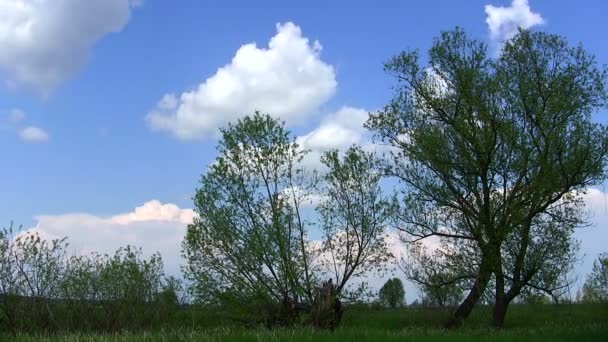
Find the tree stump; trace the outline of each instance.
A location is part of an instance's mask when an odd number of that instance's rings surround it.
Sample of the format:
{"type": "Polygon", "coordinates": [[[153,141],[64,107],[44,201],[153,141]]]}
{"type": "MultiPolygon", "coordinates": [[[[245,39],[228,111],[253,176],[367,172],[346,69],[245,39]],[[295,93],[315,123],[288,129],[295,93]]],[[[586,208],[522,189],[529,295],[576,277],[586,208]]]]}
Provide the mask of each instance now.
{"type": "Polygon", "coordinates": [[[333,330],[340,324],[342,313],[341,303],[337,295],[336,287],[330,279],[322,284],[322,286],[317,287],[314,301],[311,310],[311,317],[312,323],[315,328],[333,330]]]}

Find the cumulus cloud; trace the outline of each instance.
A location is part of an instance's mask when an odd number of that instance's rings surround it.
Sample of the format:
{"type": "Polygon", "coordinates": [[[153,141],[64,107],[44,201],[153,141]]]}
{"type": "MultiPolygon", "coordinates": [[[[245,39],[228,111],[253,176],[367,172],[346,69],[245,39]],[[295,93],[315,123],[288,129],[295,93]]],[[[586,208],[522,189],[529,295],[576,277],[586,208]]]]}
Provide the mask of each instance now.
{"type": "Polygon", "coordinates": [[[310,151],[303,161],[306,166],[314,167],[319,166],[319,161],[323,152],[333,149],[343,150],[354,144],[363,145],[365,149],[371,145],[367,131],[363,126],[368,117],[368,112],[364,109],[344,106],[337,111],[325,116],[317,127],[308,133],[297,137],[296,141],[300,147],[310,151]]]}
{"type": "Polygon", "coordinates": [[[191,223],[196,214],[190,209],[183,209],[173,204],[152,200],[134,209],[133,211],[108,217],[102,217],[85,213],[71,213],[59,215],[44,215],[36,217],[37,225],[29,230],[37,232],[43,237],[49,239],[67,237],[70,244],[70,251],[77,254],[96,252],[112,254],[116,250],[127,245],[141,247],[145,255],[149,255],[157,251],[161,253],[168,273],[177,275],[181,262],[180,251],[181,242],[186,232],[187,224],[191,223]]]}
{"type": "Polygon", "coordinates": [[[151,130],[168,132],[181,139],[195,139],[215,134],[219,127],[257,110],[271,114],[287,121],[291,124],[300,122],[328,100],[334,94],[337,84],[334,68],[320,59],[322,47],[318,41],[311,41],[302,35],[302,30],[292,22],[276,25],[277,34],[269,40],[268,47],[259,47],[254,43],[245,44],[239,48],[230,63],[218,69],[214,75],[205,80],[194,89],[184,92],[180,95],[170,94],[164,95],[155,108],[145,118],[151,130]]]}
{"type": "Polygon", "coordinates": [[[132,9],[140,4],[141,0],[12,0],[0,0],[0,72],[8,86],[24,86],[35,90],[46,96],[62,82],[71,77],[83,66],[95,42],[107,34],[121,31],[129,21],[132,9]]]}
{"type": "Polygon", "coordinates": [[[350,146],[361,141],[365,133],[364,124],[368,117],[368,112],[364,109],[349,107],[343,107],[337,111],[326,116],[318,127],[307,134],[297,138],[298,144],[307,149],[318,150],[338,149],[350,146]]]}
{"type": "Polygon", "coordinates": [[[486,22],[488,26],[491,40],[500,44],[512,38],[517,32],[519,28],[527,29],[537,25],[541,25],[545,22],[541,15],[532,11],[527,0],[513,0],[509,7],[485,5],[486,18],[486,22]]]}
{"type": "Polygon", "coordinates": [[[48,141],[49,137],[48,133],[41,128],[34,126],[30,126],[21,130],[19,134],[21,139],[26,142],[37,143],[43,143],[48,141]]]}

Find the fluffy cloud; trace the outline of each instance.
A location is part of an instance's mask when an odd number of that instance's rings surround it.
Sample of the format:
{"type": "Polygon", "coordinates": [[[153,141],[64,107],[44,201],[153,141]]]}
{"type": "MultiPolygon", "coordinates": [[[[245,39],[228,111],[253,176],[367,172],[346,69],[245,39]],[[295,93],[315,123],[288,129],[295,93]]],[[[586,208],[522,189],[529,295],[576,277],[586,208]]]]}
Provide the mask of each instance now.
{"type": "Polygon", "coordinates": [[[149,255],[157,251],[161,253],[168,273],[177,274],[181,261],[180,253],[182,240],[185,235],[187,224],[191,223],[196,214],[190,209],[182,209],[171,203],[164,204],[156,200],[145,203],[130,212],[108,217],[104,217],[83,213],[73,213],[53,216],[45,215],[36,217],[37,225],[29,230],[38,232],[43,238],[56,238],[67,237],[70,244],[70,251],[76,253],[89,253],[94,251],[111,254],[119,248],[128,245],[142,247],[144,254],[149,255]]]}
{"type": "Polygon", "coordinates": [[[541,15],[532,11],[527,0],[513,0],[510,7],[486,5],[485,10],[487,16],[486,19],[490,34],[490,38],[495,42],[499,44],[513,37],[517,32],[518,28],[527,29],[537,25],[543,24],[544,20],[541,15]]]}
{"type": "Polygon", "coordinates": [[[0,0],[0,71],[7,85],[28,87],[47,95],[58,85],[75,74],[85,62],[93,45],[106,34],[121,31],[129,21],[131,10],[142,2],[131,0],[0,0]]]}
{"type": "Polygon", "coordinates": [[[371,146],[367,131],[363,126],[368,117],[368,111],[360,108],[347,107],[343,107],[336,112],[326,115],[317,128],[304,135],[297,137],[296,141],[300,147],[310,151],[303,161],[306,166],[314,167],[319,166],[319,160],[323,152],[333,149],[343,150],[354,144],[363,145],[364,148],[371,146]]]}
{"type": "Polygon", "coordinates": [[[192,90],[184,92],[180,95],[166,94],[145,118],[151,130],[166,131],[181,139],[192,139],[212,135],[217,132],[218,127],[258,110],[280,117],[291,124],[301,121],[329,99],[334,93],[337,85],[334,68],[320,59],[322,47],[318,41],[312,42],[302,35],[301,29],[293,23],[277,24],[277,34],[271,38],[267,48],[251,43],[241,46],[237,51],[230,64],[220,67],[216,73],[192,90]]]}
{"type": "Polygon", "coordinates": [[[41,128],[34,126],[30,126],[21,130],[19,134],[21,139],[24,141],[34,143],[43,143],[48,141],[49,139],[48,133],[41,128]]]}
{"type": "Polygon", "coordinates": [[[361,141],[365,133],[363,126],[368,117],[368,112],[364,109],[349,107],[343,107],[336,112],[327,115],[316,129],[305,135],[297,138],[298,144],[307,149],[318,150],[338,149],[347,147],[361,141]]]}

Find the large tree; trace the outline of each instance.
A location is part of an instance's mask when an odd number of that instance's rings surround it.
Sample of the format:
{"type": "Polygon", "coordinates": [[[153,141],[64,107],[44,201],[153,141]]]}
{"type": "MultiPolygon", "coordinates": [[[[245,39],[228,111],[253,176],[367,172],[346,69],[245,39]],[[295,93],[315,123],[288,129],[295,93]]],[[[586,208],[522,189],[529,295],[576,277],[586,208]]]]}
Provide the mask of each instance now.
{"type": "Polygon", "coordinates": [[[308,238],[308,226],[302,215],[302,207],[306,197],[307,186],[304,181],[303,171],[298,165],[305,152],[300,149],[280,122],[268,116],[257,113],[252,116],[248,116],[222,130],[222,138],[217,148],[219,155],[202,179],[194,199],[196,212],[198,216],[188,228],[183,247],[187,263],[184,273],[194,282],[197,300],[245,303],[259,302],[270,310],[269,314],[274,315],[279,311],[278,318],[290,324],[298,315],[295,304],[303,302],[312,303],[315,284],[308,238]]]}
{"type": "Polygon", "coordinates": [[[312,170],[303,170],[300,161],[307,152],[299,147],[281,122],[267,115],[257,114],[244,118],[222,130],[222,138],[218,146],[219,155],[201,179],[201,186],[195,194],[195,210],[198,216],[188,228],[183,247],[187,262],[185,273],[193,282],[197,300],[225,305],[232,303],[242,307],[244,303],[261,303],[267,310],[267,323],[292,323],[297,320],[301,310],[311,310],[316,326],[333,327],[339,323],[341,312],[340,298],[344,295],[350,281],[366,272],[384,267],[389,256],[383,237],[384,228],[391,206],[380,190],[381,173],[378,169],[379,161],[375,154],[353,147],[341,154],[337,151],[328,151],[321,159],[326,168],[321,178],[312,170]],[[313,224],[320,228],[322,235],[319,241],[311,241],[308,235],[313,224]],[[321,286],[321,281],[329,272],[332,279],[321,286]]]}
{"type": "Polygon", "coordinates": [[[503,325],[508,304],[526,287],[549,281],[558,273],[563,273],[576,245],[571,237],[572,230],[583,223],[581,196],[586,188],[605,180],[604,170],[608,148],[607,127],[591,122],[591,114],[605,105],[608,97],[606,86],[607,74],[582,47],[570,47],[563,38],[548,34],[522,31],[505,45],[497,59],[489,55],[485,43],[470,38],[460,29],[443,33],[431,46],[427,67],[420,66],[417,51],[406,51],[390,60],[385,69],[398,79],[397,94],[389,105],[371,117],[367,124],[380,139],[394,147],[392,175],[402,182],[403,205],[396,218],[397,226],[416,240],[435,236],[450,240],[464,240],[469,249],[473,278],[467,295],[448,325],[456,325],[467,317],[490,283],[494,285],[494,302],[493,325],[503,325]]]}

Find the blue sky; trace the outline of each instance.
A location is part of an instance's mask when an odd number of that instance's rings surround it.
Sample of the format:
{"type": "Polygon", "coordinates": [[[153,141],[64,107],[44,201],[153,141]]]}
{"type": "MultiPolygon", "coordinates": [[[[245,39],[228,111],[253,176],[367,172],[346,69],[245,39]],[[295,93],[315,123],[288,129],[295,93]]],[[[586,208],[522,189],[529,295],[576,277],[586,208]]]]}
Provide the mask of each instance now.
{"type": "MultiPolygon", "coordinates": [[[[406,48],[418,48],[424,53],[439,32],[458,25],[477,38],[496,45],[510,30],[492,36],[487,20],[486,5],[495,6],[493,22],[503,28],[527,26],[565,36],[572,44],[581,43],[603,63],[608,63],[605,20],[608,4],[603,0],[571,1],[495,1],[313,1],[299,2],[112,0],[0,0],[0,143],[4,161],[0,171],[0,218],[6,226],[11,221],[54,234],[73,235],[78,249],[113,248],[128,242],[166,251],[173,258],[179,242],[200,174],[215,156],[216,135],[212,131],[226,119],[248,114],[252,105],[264,106],[273,101],[283,106],[277,110],[301,141],[316,149],[368,142],[364,132],[354,125],[363,114],[384,105],[391,97],[393,80],[382,72],[382,62],[406,48]],[[215,76],[219,68],[223,68],[229,80],[256,81],[227,98],[220,94],[227,79],[215,76]],[[290,98],[282,81],[308,94],[305,100],[290,98]],[[309,62],[303,79],[292,75],[301,61],[309,62]],[[283,39],[274,50],[267,45],[276,34],[283,39]],[[242,51],[241,62],[231,63],[237,51],[242,51]],[[265,69],[256,72],[257,55],[265,69]],[[254,41],[257,45],[244,50],[239,48],[254,41]],[[193,99],[185,101],[181,94],[189,92],[193,99]]],[[[580,234],[587,257],[580,268],[583,275],[590,269],[591,261],[607,242],[605,198],[601,187],[589,196],[595,226],[580,234]]],[[[605,112],[596,114],[596,120],[605,122],[605,112]]]]}

